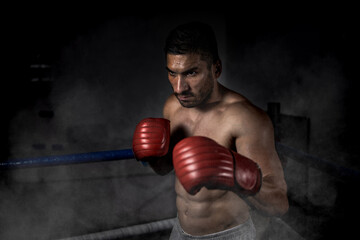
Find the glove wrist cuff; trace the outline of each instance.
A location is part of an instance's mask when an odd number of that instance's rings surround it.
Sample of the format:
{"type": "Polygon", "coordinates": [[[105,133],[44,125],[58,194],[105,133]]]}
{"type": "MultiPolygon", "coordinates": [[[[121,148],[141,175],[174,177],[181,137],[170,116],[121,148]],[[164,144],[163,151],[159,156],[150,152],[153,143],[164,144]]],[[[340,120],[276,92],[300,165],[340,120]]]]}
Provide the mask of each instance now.
{"type": "Polygon", "coordinates": [[[254,195],[259,192],[262,184],[262,173],[260,168],[258,164],[250,159],[245,157],[234,151],[231,152],[234,158],[234,175],[235,181],[240,188],[240,193],[247,195],[254,195]]]}

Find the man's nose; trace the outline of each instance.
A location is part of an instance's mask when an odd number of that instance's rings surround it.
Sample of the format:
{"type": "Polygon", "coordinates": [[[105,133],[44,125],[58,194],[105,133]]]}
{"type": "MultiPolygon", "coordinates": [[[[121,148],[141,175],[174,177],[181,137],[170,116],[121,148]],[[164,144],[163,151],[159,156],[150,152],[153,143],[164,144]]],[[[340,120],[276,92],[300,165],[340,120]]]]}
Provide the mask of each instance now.
{"type": "Polygon", "coordinates": [[[189,90],[189,85],[188,85],[184,76],[178,75],[176,79],[176,85],[174,89],[175,89],[175,92],[179,94],[185,91],[189,90]]]}

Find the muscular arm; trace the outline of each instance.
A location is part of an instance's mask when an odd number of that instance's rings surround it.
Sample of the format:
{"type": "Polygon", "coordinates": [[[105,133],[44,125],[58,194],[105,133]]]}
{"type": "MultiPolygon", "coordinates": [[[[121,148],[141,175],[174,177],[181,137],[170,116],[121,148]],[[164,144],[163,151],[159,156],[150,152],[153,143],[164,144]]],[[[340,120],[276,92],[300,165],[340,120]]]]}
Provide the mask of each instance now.
{"type": "Polygon", "coordinates": [[[173,167],[170,153],[169,152],[166,156],[158,158],[154,158],[150,160],[149,159],[149,164],[151,167],[157,174],[162,175],[162,176],[167,174],[173,170],[173,167]]]}
{"type": "Polygon", "coordinates": [[[163,117],[166,119],[170,120],[170,144],[168,153],[163,157],[157,158],[153,158],[149,160],[149,163],[152,168],[157,174],[161,175],[165,175],[172,171],[173,169],[172,156],[172,152],[174,147],[178,140],[177,141],[176,133],[174,133],[173,127],[171,122],[171,118],[172,112],[174,108],[174,102],[173,95],[171,95],[167,100],[164,105],[163,112],[163,117]]]}
{"type": "Polygon", "coordinates": [[[236,138],[236,147],[238,153],[247,157],[258,163],[261,169],[263,177],[262,187],[256,195],[247,197],[247,201],[251,203],[256,208],[267,215],[276,216],[283,215],[288,209],[287,188],[281,163],[277,153],[275,149],[275,145],[272,126],[271,122],[265,113],[258,109],[250,107],[246,109],[242,113],[239,127],[235,127],[234,137],[236,138]]]}

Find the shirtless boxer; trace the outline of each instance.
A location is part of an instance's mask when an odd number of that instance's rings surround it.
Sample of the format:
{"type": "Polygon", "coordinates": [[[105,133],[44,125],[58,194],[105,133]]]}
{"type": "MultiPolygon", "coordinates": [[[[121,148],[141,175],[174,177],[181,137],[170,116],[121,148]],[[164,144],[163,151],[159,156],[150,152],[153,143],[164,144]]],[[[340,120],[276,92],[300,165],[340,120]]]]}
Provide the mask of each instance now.
{"type": "Polygon", "coordinates": [[[222,69],[214,33],[210,26],[200,23],[188,23],[180,26],[171,31],[167,39],[165,49],[168,77],[174,92],[166,101],[163,111],[164,118],[146,118],[138,124],[134,133],[133,148],[136,158],[149,163],[156,173],[164,175],[175,169],[176,179],[175,184],[178,219],[173,229],[170,239],[255,239],[255,230],[249,212],[249,208],[255,208],[263,214],[269,216],[280,216],[288,210],[287,190],[282,167],[275,148],[272,124],[266,113],[252,104],[243,96],[225,87],[218,82],[222,69]]]}

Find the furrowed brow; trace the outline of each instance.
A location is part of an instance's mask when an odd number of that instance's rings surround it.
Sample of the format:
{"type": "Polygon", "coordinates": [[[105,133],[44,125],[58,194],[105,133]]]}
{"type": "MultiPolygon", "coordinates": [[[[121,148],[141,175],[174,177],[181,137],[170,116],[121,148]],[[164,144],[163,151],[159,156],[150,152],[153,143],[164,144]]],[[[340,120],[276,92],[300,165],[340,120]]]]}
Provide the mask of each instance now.
{"type": "MultiPolygon", "coordinates": [[[[188,69],[180,73],[181,74],[185,74],[193,72],[199,69],[197,68],[199,67],[194,67],[189,69],[188,69]]],[[[174,73],[178,73],[172,70],[167,67],[166,66],[166,70],[169,72],[174,73]]]]}
{"type": "Polygon", "coordinates": [[[175,72],[170,69],[166,66],[167,67],[165,67],[168,72],[175,73],[175,72]]]}

